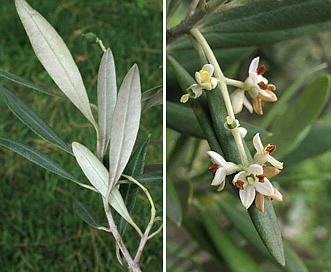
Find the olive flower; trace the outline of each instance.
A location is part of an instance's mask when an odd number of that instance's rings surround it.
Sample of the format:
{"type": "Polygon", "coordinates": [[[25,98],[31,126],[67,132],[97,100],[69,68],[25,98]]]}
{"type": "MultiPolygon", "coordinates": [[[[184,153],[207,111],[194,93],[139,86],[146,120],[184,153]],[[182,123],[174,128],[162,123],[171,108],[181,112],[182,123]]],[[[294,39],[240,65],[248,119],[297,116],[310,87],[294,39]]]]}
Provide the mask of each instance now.
{"type": "Polygon", "coordinates": [[[277,101],[277,96],[271,90],[275,90],[275,86],[271,84],[268,85],[268,81],[263,75],[266,70],[265,66],[263,65],[259,66],[259,57],[255,57],[252,61],[249,67],[249,75],[245,82],[247,90],[252,98],[259,96],[264,100],[267,101],[273,101],[271,102],[277,101]]]}
{"type": "Polygon", "coordinates": [[[262,107],[263,106],[262,101],[274,102],[277,101],[277,96],[273,92],[277,88],[272,84],[268,84],[268,81],[263,75],[266,70],[264,65],[259,66],[259,57],[255,57],[252,61],[249,67],[249,75],[245,82],[246,88],[249,94],[252,98],[253,106],[254,111],[259,114],[263,114],[262,107]]]}
{"type": "Polygon", "coordinates": [[[258,164],[262,165],[266,162],[268,162],[276,168],[279,169],[283,169],[283,163],[278,161],[273,157],[270,155],[276,150],[276,146],[270,143],[265,146],[264,147],[260,138],[259,133],[257,133],[253,138],[253,143],[255,148],[257,152],[254,156],[254,162],[258,164]]]}
{"type": "Polygon", "coordinates": [[[250,113],[253,113],[253,108],[251,104],[248,100],[245,95],[245,90],[239,89],[237,89],[232,93],[230,97],[234,112],[236,114],[242,111],[243,106],[245,106],[250,113]]]}
{"type": "Polygon", "coordinates": [[[215,186],[219,186],[218,191],[220,191],[224,189],[225,183],[225,177],[234,173],[239,170],[239,166],[231,162],[226,162],[222,156],[217,153],[213,151],[208,151],[207,153],[210,157],[212,161],[214,164],[209,167],[209,171],[215,175],[211,185],[215,186]]]}
{"type": "Polygon", "coordinates": [[[205,64],[200,71],[195,73],[195,78],[197,83],[191,85],[188,89],[189,90],[190,88],[194,95],[189,94],[189,93],[182,96],[179,102],[186,103],[190,97],[195,99],[201,96],[202,92],[203,89],[207,90],[211,90],[217,87],[217,79],[214,77],[212,77],[214,70],[214,66],[210,64],[205,64]]]}
{"type": "Polygon", "coordinates": [[[263,174],[263,166],[256,164],[251,164],[247,169],[236,174],[233,180],[233,184],[239,189],[239,195],[242,203],[247,210],[250,207],[254,200],[257,192],[261,194],[266,196],[270,196],[274,194],[274,189],[270,181],[263,174]]]}
{"type": "Polygon", "coordinates": [[[273,92],[277,88],[272,84],[268,84],[268,80],[262,75],[265,73],[266,69],[264,65],[259,66],[259,57],[255,57],[250,64],[248,76],[244,83],[236,90],[231,94],[231,100],[235,113],[239,113],[244,105],[252,114],[253,110],[258,114],[262,115],[263,113],[262,106],[263,108],[263,101],[272,102],[277,101],[277,96],[273,92]],[[252,105],[245,96],[245,91],[247,91],[252,98],[252,105]]]}

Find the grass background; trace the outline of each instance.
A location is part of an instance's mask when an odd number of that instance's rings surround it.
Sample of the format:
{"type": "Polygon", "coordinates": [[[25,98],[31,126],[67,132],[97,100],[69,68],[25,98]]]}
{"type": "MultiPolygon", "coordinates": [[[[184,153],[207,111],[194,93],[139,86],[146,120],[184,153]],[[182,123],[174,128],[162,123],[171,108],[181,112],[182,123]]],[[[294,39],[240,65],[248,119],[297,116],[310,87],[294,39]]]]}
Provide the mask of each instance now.
{"type": "MultiPolygon", "coordinates": [[[[40,168],[10,151],[0,147],[0,266],[2,271],[121,271],[115,256],[113,238],[108,234],[97,231],[83,222],[74,214],[72,205],[76,198],[91,206],[103,217],[102,202],[99,196],[40,168]]],[[[96,103],[96,85],[98,68],[102,53],[98,45],[88,43],[82,38],[81,33],[94,32],[113,52],[116,64],[117,80],[119,85],[130,67],[135,63],[139,66],[143,92],[162,83],[162,1],[153,0],[139,1],[120,1],[102,0],[94,2],[85,0],[55,1],[29,0],[29,4],[41,13],[55,28],[63,38],[73,55],[84,79],[91,103],[96,103]]],[[[0,7],[0,68],[24,77],[55,92],[59,91],[35,56],[15,9],[14,1],[5,1],[0,7]]],[[[0,78],[0,84],[12,91],[44,119],[67,142],[78,141],[95,150],[95,133],[92,127],[69,101],[44,95],[0,78]]],[[[45,153],[82,181],[87,181],[75,163],[75,159],[38,138],[8,110],[1,97],[0,102],[0,135],[24,142],[45,153]]],[[[146,159],[147,164],[162,163],[162,108],[158,106],[153,108],[143,115],[137,141],[143,141],[151,132],[151,144],[146,159]]],[[[141,262],[143,271],[162,271],[162,237],[159,235],[147,243],[141,262]]],[[[149,217],[149,206],[144,194],[139,194],[134,213],[140,227],[144,227],[149,217]]],[[[158,215],[162,215],[162,186],[149,188],[156,203],[158,215]]],[[[129,228],[124,238],[131,252],[135,252],[138,238],[134,231],[129,228]]]]}

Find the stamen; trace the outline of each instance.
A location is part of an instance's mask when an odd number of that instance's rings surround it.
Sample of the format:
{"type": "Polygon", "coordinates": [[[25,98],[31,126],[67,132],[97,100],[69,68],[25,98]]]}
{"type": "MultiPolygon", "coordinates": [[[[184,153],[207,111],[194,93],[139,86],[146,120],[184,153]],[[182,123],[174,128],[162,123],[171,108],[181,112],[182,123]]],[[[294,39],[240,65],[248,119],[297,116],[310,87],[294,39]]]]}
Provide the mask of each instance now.
{"type": "Polygon", "coordinates": [[[256,84],[261,88],[259,89],[266,90],[267,90],[269,85],[268,85],[262,81],[256,84]]]}
{"type": "Polygon", "coordinates": [[[276,150],[276,146],[271,143],[268,143],[264,148],[264,152],[270,154],[271,154],[276,150]]]}
{"type": "Polygon", "coordinates": [[[244,182],[241,180],[237,180],[235,183],[235,187],[241,190],[245,189],[244,188],[244,182]]]}
{"type": "Polygon", "coordinates": [[[263,175],[256,175],[257,179],[258,178],[260,183],[264,183],[264,180],[265,176],[263,175]]]}
{"type": "Polygon", "coordinates": [[[265,73],[266,69],[266,68],[264,65],[260,65],[257,69],[257,71],[256,71],[258,75],[263,75],[265,73]]]}
{"type": "Polygon", "coordinates": [[[212,173],[213,174],[215,174],[218,168],[219,168],[217,164],[211,164],[213,165],[209,166],[208,171],[212,173]]]}
{"type": "Polygon", "coordinates": [[[200,70],[199,72],[201,76],[201,82],[204,83],[211,83],[211,78],[209,72],[205,70],[200,70]]]}

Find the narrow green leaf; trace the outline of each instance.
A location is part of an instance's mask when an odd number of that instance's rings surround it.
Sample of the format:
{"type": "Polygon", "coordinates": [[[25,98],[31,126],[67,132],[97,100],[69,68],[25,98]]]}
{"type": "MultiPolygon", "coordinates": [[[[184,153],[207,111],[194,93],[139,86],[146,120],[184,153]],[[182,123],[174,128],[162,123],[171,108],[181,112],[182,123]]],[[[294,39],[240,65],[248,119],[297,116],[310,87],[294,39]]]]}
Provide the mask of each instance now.
{"type": "MultiPolygon", "coordinates": [[[[222,212],[224,212],[229,220],[232,224],[247,240],[252,246],[262,254],[271,258],[271,257],[255,229],[248,215],[244,211],[244,209],[238,209],[234,202],[237,200],[230,198],[225,199],[227,200],[226,202],[224,198],[217,198],[217,205],[220,205],[222,212]]],[[[284,271],[293,272],[301,271],[303,272],[308,271],[304,264],[293,250],[284,242],[284,253],[286,262],[286,266],[284,267],[284,271]]]]}
{"type": "Polygon", "coordinates": [[[331,150],[331,143],[330,139],[331,131],[331,124],[317,124],[313,125],[307,136],[298,147],[292,152],[286,155],[284,160],[286,164],[299,162],[302,160],[316,156],[328,151],[331,150]]]}
{"type": "Polygon", "coordinates": [[[138,146],[132,154],[125,168],[124,172],[126,175],[133,176],[139,176],[143,174],[145,159],[150,141],[150,139],[151,135],[148,135],[144,142],[139,146],[138,146]]]}
{"type": "MultiPolygon", "coordinates": [[[[167,119],[166,117],[167,127],[172,129],[183,134],[201,139],[205,139],[205,135],[192,109],[186,106],[169,101],[168,100],[166,109],[167,119]]],[[[247,129],[247,133],[246,138],[251,140],[256,133],[260,133],[260,135],[268,135],[269,132],[249,123],[244,122],[240,122],[241,126],[247,129]]]]}
{"type": "Polygon", "coordinates": [[[100,227],[100,222],[96,214],[93,209],[89,206],[79,201],[75,201],[73,205],[74,212],[86,223],[96,228],[100,227]]]}
{"type": "Polygon", "coordinates": [[[260,125],[262,128],[266,128],[270,126],[277,116],[281,113],[282,113],[286,112],[289,106],[289,101],[300,89],[304,84],[308,80],[314,75],[318,72],[327,67],[327,64],[324,63],[314,67],[307,72],[301,76],[290,85],[286,90],[282,91],[282,94],[279,99],[264,116],[264,117],[261,121],[260,125]]]}
{"type": "Polygon", "coordinates": [[[183,219],[183,224],[185,228],[193,238],[194,240],[198,242],[199,246],[208,251],[210,254],[215,255],[218,250],[217,249],[214,243],[210,243],[210,241],[214,238],[210,237],[210,236],[205,227],[202,221],[202,218],[196,214],[195,210],[191,209],[190,210],[185,216],[184,221],[183,219]]]}
{"type": "Polygon", "coordinates": [[[117,95],[116,76],[114,59],[111,51],[109,47],[102,57],[99,69],[98,78],[98,117],[100,136],[99,134],[100,140],[98,144],[98,153],[100,158],[103,158],[109,143],[110,135],[111,123],[116,103],[117,95]]]}
{"type": "Polygon", "coordinates": [[[188,179],[178,179],[177,177],[176,183],[175,181],[174,186],[179,198],[181,206],[181,210],[184,217],[187,214],[190,209],[192,205],[192,201],[194,201],[193,196],[193,183],[188,179]]]}
{"type": "Polygon", "coordinates": [[[73,176],[66,171],[59,165],[54,161],[44,154],[39,151],[34,149],[31,147],[14,140],[8,139],[1,137],[0,138],[0,145],[11,150],[15,152],[36,164],[56,174],[74,182],[78,184],[80,184],[80,182],[73,176]]]}
{"type": "MultiPolygon", "coordinates": [[[[129,176],[139,176],[143,174],[144,164],[145,159],[148,147],[150,140],[150,134],[146,139],[132,154],[124,171],[125,174],[129,176]]],[[[120,190],[129,213],[132,214],[135,205],[138,192],[140,188],[135,184],[123,184],[120,186],[120,190]]],[[[115,216],[115,221],[118,223],[117,226],[122,236],[126,229],[127,222],[122,219],[124,218],[116,218],[115,216]]]]}
{"type": "Polygon", "coordinates": [[[331,3],[323,0],[309,1],[311,0],[303,0],[299,2],[296,0],[288,0],[286,1],[251,1],[245,5],[236,7],[213,15],[209,20],[205,20],[200,28],[209,42],[212,48],[218,45],[224,48],[257,45],[264,45],[295,38],[301,35],[315,31],[328,30],[331,28],[331,20],[329,15],[331,11],[331,3]]]}
{"type": "Polygon", "coordinates": [[[160,105],[163,103],[163,86],[157,86],[143,93],[142,96],[141,100],[142,106],[141,105],[142,110],[142,114],[143,114],[149,110],[151,108],[155,106],[160,105]]]}
{"type": "Polygon", "coordinates": [[[183,218],[182,209],[178,194],[175,188],[173,183],[168,179],[167,181],[166,188],[166,209],[167,217],[174,223],[178,226],[180,226],[183,218]]]}
{"type": "Polygon", "coordinates": [[[210,237],[212,237],[212,242],[217,249],[219,254],[223,257],[224,261],[233,272],[255,272],[260,270],[256,262],[250,257],[246,251],[238,246],[235,242],[231,240],[229,236],[225,233],[223,229],[218,226],[219,222],[210,216],[206,211],[199,207],[199,214],[202,220],[204,226],[210,237]]]}
{"type": "Polygon", "coordinates": [[[6,71],[0,69],[0,76],[1,76],[8,79],[12,81],[20,84],[30,88],[38,91],[45,94],[52,96],[64,98],[64,96],[59,95],[41,87],[21,77],[6,71]]]}
{"type": "Polygon", "coordinates": [[[282,239],[280,230],[277,218],[274,211],[273,207],[270,201],[265,201],[264,208],[264,213],[262,213],[257,209],[255,205],[252,205],[248,210],[251,217],[253,223],[258,233],[266,247],[270,253],[275,259],[279,263],[283,266],[285,266],[285,259],[282,239]]]}
{"type": "Polygon", "coordinates": [[[161,170],[157,171],[144,174],[140,176],[134,178],[138,181],[138,182],[144,185],[157,185],[162,186],[163,184],[163,171],[161,170]]]}
{"type": "Polygon", "coordinates": [[[19,16],[30,40],[32,46],[38,58],[51,77],[61,90],[83,114],[97,129],[97,126],[90,107],[89,101],[81,75],[77,67],[69,50],[62,39],[53,27],[48,23],[46,19],[35,10],[24,0],[15,0],[16,8],[19,16]]]}
{"type": "Polygon", "coordinates": [[[73,154],[71,149],[50,126],[46,123],[35,113],[25,104],[10,91],[0,86],[0,91],[4,97],[7,105],[12,112],[25,124],[35,133],[43,139],[69,153],[69,154],[73,154]]]}
{"type": "MultiPolygon", "coordinates": [[[[221,64],[224,71],[234,63],[241,60],[251,52],[257,46],[269,44],[295,38],[316,31],[327,30],[331,30],[331,20],[329,15],[331,11],[331,3],[324,0],[318,0],[314,1],[308,0],[299,1],[295,0],[280,1],[268,0],[260,1],[247,1],[246,5],[239,5],[212,15],[206,20],[201,21],[203,25],[194,25],[200,29],[210,45],[218,60],[222,60],[221,64]]],[[[190,41],[186,35],[166,46],[169,54],[170,52],[188,71],[192,73],[200,68],[197,58],[190,41]]],[[[173,76],[167,70],[167,84],[173,82],[173,76]]]]}
{"type": "Polygon", "coordinates": [[[109,183],[111,187],[118,181],[130,157],[138,133],[141,111],[141,94],[139,73],[137,65],[134,65],[129,71],[125,77],[121,86],[118,96],[112,121],[110,142],[109,163],[110,168],[109,183]]]}
{"type": "MultiPolygon", "coordinates": [[[[207,93],[208,104],[212,121],[218,141],[224,154],[227,161],[231,161],[240,165],[241,161],[235,141],[230,131],[225,128],[224,123],[228,114],[227,113],[223,98],[219,89],[218,88],[213,91],[207,93]]],[[[252,159],[248,149],[244,141],[244,146],[248,160],[248,161],[252,161],[252,159]]],[[[218,152],[217,150],[214,151],[218,152]]]]}
{"type": "Polygon", "coordinates": [[[188,107],[174,102],[168,101],[166,107],[166,126],[180,133],[202,139],[204,139],[205,135],[192,109],[188,107]]]}
{"type": "Polygon", "coordinates": [[[273,134],[270,141],[277,145],[277,157],[283,157],[292,152],[306,136],[309,128],[320,114],[328,99],[330,92],[330,77],[323,75],[313,81],[304,91],[304,92],[291,103],[291,107],[279,118],[273,123],[271,130],[273,134]],[[283,136],[285,132],[286,137],[283,136]]]}
{"type": "MultiPolygon", "coordinates": [[[[216,137],[214,129],[212,123],[209,110],[202,96],[197,101],[192,98],[189,102],[191,105],[198,121],[200,125],[211,148],[212,149],[220,153],[222,152],[216,137]]],[[[172,57],[168,57],[168,61],[170,62],[179,84],[184,93],[186,90],[192,83],[195,83],[195,81],[189,73],[172,57]]],[[[181,115],[180,111],[177,115],[181,115]]],[[[178,101],[180,98],[178,96],[178,101]]]]}
{"type": "Polygon", "coordinates": [[[232,223],[233,227],[237,229],[247,240],[251,245],[255,247],[262,255],[270,256],[270,255],[258,234],[256,231],[254,226],[248,214],[242,209],[237,208],[234,202],[237,202],[237,199],[232,199],[229,197],[225,199],[222,199],[215,196],[214,199],[217,199],[217,205],[219,205],[222,213],[226,214],[228,220],[232,223]]]}
{"type": "MultiPolygon", "coordinates": [[[[92,185],[100,192],[103,197],[107,197],[109,174],[107,170],[104,166],[92,152],[84,146],[76,142],[72,143],[73,152],[80,167],[92,185]]],[[[109,204],[126,220],[131,224],[135,224],[134,223],[126,207],[123,199],[119,191],[115,185],[110,192],[109,200],[109,204]]]]}

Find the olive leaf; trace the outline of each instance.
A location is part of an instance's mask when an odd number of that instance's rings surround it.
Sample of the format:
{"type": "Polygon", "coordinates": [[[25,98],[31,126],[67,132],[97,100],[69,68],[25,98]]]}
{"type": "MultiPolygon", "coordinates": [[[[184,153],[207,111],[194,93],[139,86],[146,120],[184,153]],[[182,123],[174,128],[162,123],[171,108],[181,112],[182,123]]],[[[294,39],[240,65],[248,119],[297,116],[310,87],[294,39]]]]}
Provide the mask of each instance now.
{"type": "Polygon", "coordinates": [[[53,27],[48,23],[46,19],[35,10],[24,0],[15,0],[17,11],[29,38],[36,55],[48,73],[61,90],[94,126],[97,130],[97,125],[91,111],[88,96],[80,73],[69,50],[62,39],[53,27]]]}
{"type": "MultiPolygon", "coordinates": [[[[74,141],[72,145],[73,152],[78,163],[85,175],[93,186],[100,192],[103,197],[107,197],[109,174],[106,168],[90,150],[83,145],[74,141]]],[[[108,199],[111,206],[126,220],[132,225],[135,225],[126,207],[122,197],[117,187],[114,186],[111,191],[108,199]]]]}
{"type": "Polygon", "coordinates": [[[113,57],[112,51],[108,48],[106,52],[104,53],[100,64],[98,76],[98,114],[99,118],[98,121],[99,123],[100,139],[97,152],[102,159],[106,151],[110,138],[110,130],[112,118],[116,104],[117,94],[116,78],[114,58],[113,57]]]}
{"type": "Polygon", "coordinates": [[[120,88],[112,120],[110,136],[109,167],[109,173],[110,171],[109,180],[110,188],[117,182],[129,160],[137,135],[139,127],[141,111],[141,93],[139,72],[137,65],[133,65],[126,75],[120,88]]]}

